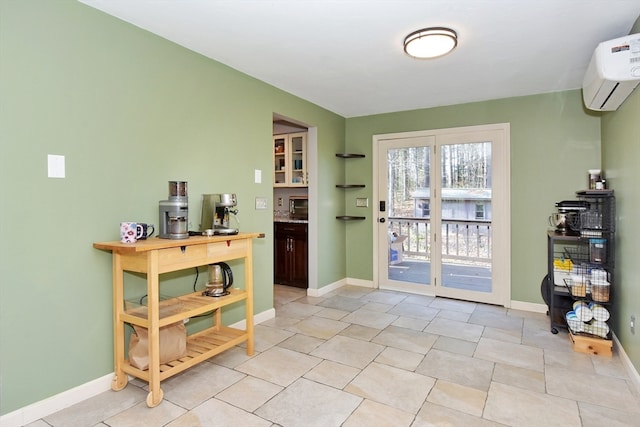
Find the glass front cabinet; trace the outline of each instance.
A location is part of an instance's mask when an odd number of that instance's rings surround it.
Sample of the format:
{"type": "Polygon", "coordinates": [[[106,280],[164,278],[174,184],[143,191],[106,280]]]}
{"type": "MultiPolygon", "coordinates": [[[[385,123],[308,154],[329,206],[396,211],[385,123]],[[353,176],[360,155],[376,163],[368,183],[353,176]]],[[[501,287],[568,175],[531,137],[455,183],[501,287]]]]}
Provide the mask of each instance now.
{"type": "Polygon", "coordinates": [[[297,133],[278,135],[273,135],[274,155],[274,187],[308,187],[307,158],[307,132],[297,133]]]}

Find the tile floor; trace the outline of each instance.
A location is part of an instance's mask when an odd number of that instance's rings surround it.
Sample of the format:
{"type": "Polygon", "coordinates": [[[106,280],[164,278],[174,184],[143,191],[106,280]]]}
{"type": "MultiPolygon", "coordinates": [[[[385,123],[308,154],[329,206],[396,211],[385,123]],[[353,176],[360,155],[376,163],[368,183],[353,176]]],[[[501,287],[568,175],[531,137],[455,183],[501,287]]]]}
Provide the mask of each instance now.
{"type": "Polygon", "coordinates": [[[147,408],[145,384],[135,380],[120,392],[108,391],[30,424],[29,427],[64,426],[167,426],[300,427],[453,426],[560,426],[565,427],[640,426],[640,400],[617,354],[610,358],[573,352],[565,332],[550,334],[547,316],[493,306],[349,286],[320,298],[308,297],[304,290],[276,285],[275,299],[276,317],[256,326],[256,353],[249,359],[242,347],[232,349],[162,383],[165,398],[157,408],[147,408]]]}

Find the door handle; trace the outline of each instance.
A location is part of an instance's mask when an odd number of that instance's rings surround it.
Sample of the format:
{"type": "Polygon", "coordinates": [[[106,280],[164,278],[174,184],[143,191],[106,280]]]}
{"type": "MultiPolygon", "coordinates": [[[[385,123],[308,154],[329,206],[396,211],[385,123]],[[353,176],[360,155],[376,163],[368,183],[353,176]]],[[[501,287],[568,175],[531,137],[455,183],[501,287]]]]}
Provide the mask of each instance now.
{"type": "Polygon", "coordinates": [[[385,223],[386,221],[387,220],[383,217],[384,218],[380,218],[379,221],[381,223],[385,223]]]}

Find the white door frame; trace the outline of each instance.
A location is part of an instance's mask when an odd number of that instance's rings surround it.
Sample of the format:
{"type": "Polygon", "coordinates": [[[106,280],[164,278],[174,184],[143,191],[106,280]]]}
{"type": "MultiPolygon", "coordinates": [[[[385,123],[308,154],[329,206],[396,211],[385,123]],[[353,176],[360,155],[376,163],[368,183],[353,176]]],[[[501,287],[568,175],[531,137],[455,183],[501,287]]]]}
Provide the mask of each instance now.
{"type": "MultiPolygon", "coordinates": [[[[509,308],[511,297],[511,252],[510,181],[510,123],[504,123],[494,124],[397,133],[373,135],[372,139],[373,175],[373,219],[372,223],[373,241],[372,255],[373,261],[373,279],[374,287],[379,287],[380,279],[379,275],[380,263],[378,248],[380,244],[378,217],[379,217],[379,174],[387,172],[379,170],[378,148],[381,140],[412,138],[434,136],[444,137],[468,133],[498,132],[500,141],[493,141],[495,145],[492,151],[495,178],[492,182],[492,192],[504,202],[492,206],[493,240],[492,251],[493,275],[493,283],[494,289],[490,298],[485,299],[481,297],[476,301],[502,305],[509,308]],[[497,179],[502,175],[507,179],[497,179]]],[[[456,297],[457,296],[448,294],[446,296],[456,297]]]]}

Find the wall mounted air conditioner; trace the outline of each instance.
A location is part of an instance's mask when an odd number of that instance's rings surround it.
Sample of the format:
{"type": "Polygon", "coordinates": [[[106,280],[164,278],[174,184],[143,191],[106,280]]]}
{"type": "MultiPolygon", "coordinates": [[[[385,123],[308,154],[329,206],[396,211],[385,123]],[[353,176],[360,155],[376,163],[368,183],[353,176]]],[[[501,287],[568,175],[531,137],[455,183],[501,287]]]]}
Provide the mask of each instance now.
{"type": "Polygon", "coordinates": [[[640,33],[638,33],[603,42],[598,45],[594,52],[583,81],[583,98],[585,106],[591,110],[604,111],[612,111],[618,108],[640,82],[640,33]]]}

